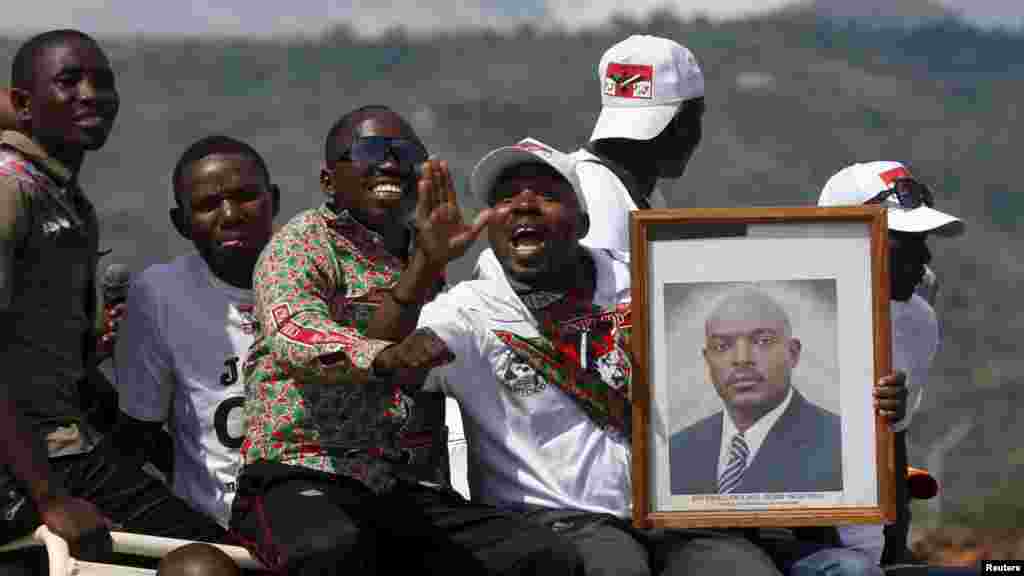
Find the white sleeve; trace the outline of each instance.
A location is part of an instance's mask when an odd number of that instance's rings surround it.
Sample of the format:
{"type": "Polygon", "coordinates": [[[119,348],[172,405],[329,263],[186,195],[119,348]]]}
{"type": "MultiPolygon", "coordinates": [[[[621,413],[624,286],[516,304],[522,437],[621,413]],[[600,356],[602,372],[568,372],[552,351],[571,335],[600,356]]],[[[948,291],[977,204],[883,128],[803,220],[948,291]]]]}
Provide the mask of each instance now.
{"type": "Polygon", "coordinates": [[[590,225],[588,233],[580,243],[593,248],[606,248],[628,252],[630,248],[629,227],[629,213],[637,208],[624,185],[608,168],[597,163],[584,161],[578,163],[576,169],[582,191],[586,199],[590,225]]]}
{"type": "Polygon", "coordinates": [[[133,418],[145,421],[165,421],[169,413],[174,384],[174,380],[168,346],[161,329],[163,312],[150,284],[143,276],[131,285],[128,292],[113,359],[121,411],[133,418]]]}
{"type": "Polygon", "coordinates": [[[425,388],[434,391],[440,390],[449,396],[460,398],[460,385],[469,383],[470,379],[461,375],[470,364],[467,360],[474,355],[478,354],[475,333],[471,319],[465,308],[458,305],[456,295],[451,292],[445,292],[421,308],[417,328],[429,328],[440,338],[455,357],[453,362],[445,366],[433,370],[428,377],[425,388]]]}
{"type": "Polygon", "coordinates": [[[932,308],[918,295],[913,295],[911,313],[907,326],[900,326],[899,342],[894,341],[894,365],[900,367],[905,366],[907,380],[906,385],[908,392],[906,414],[903,419],[891,425],[891,429],[895,432],[905,431],[910,425],[921,404],[924,389],[939,343],[937,318],[932,308]]]}

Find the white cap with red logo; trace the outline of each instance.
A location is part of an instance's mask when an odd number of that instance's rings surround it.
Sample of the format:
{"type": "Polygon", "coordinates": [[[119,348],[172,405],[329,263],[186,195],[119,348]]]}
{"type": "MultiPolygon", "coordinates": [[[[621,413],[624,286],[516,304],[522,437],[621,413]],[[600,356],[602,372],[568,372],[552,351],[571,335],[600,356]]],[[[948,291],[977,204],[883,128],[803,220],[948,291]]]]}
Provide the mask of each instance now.
{"type": "Polygon", "coordinates": [[[704,79],[696,58],[686,47],[672,40],[648,35],[633,35],[609,48],[600,59],[599,77],[602,87],[602,109],[591,137],[591,141],[609,138],[622,138],[638,140],[649,140],[655,137],[669,124],[682,102],[704,96],[704,79]]]}
{"type": "Polygon", "coordinates": [[[472,193],[488,206],[493,204],[492,193],[498,179],[504,170],[518,164],[539,162],[550,166],[568,180],[576,195],[581,212],[587,213],[586,200],[581,190],[575,168],[576,162],[572,156],[557,150],[533,138],[526,138],[514,145],[496,149],[487,154],[475,166],[470,179],[472,193]]]}
{"type": "MultiPolygon", "coordinates": [[[[878,196],[881,192],[891,189],[897,179],[914,179],[908,169],[902,163],[891,161],[877,161],[850,165],[837,172],[827,181],[822,190],[818,202],[818,206],[850,206],[861,205],[878,196]]],[[[890,195],[884,201],[887,211],[888,229],[896,231],[920,233],[927,232],[945,236],[957,236],[963,232],[964,224],[959,218],[934,209],[923,204],[915,208],[909,209],[902,207],[895,195],[890,195]]]]}

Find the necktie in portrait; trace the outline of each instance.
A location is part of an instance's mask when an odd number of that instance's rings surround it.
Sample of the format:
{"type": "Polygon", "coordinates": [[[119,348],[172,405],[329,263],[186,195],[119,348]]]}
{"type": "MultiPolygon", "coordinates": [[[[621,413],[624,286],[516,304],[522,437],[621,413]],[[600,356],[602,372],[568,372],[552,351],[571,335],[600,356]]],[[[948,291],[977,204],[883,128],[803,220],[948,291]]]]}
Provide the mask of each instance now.
{"type": "Polygon", "coordinates": [[[719,478],[719,494],[727,494],[736,489],[742,479],[743,473],[747,465],[747,458],[749,453],[749,449],[744,438],[742,433],[737,433],[732,439],[730,446],[727,466],[719,478]]]}

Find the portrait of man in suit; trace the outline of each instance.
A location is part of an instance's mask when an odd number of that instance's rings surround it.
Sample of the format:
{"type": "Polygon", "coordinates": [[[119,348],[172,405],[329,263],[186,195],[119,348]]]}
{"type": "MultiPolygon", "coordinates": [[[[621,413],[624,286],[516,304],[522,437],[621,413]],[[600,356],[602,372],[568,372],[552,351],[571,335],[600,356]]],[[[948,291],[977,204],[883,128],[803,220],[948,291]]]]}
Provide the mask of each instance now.
{"type": "Polygon", "coordinates": [[[742,286],[726,292],[712,307],[704,323],[704,346],[702,352],[706,377],[721,400],[723,409],[673,434],[670,439],[669,456],[671,494],[677,495],[747,493],[822,492],[842,490],[842,450],[840,416],[809,401],[792,383],[792,372],[799,364],[804,345],[793,332],[789,316],[774,298],[752,286],[742,286]]]}

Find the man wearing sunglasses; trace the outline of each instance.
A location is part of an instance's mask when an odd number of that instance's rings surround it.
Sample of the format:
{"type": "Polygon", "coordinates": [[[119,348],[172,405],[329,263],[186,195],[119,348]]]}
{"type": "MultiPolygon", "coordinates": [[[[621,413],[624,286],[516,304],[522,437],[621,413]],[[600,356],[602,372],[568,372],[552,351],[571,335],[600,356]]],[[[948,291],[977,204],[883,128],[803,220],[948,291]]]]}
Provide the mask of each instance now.
{"type": "Polygon", "coordinates": [[[264,565],[291,574],[396,573],[404,566],[420,566],[418,573],[456,574],[570,574],[577,563],[575,552],[552,533],[496,508],[470,504],[452,490],[426,486],[408,456],[417,406],[380,361],[381,352],[416,328],[420,307],[440,290],[446,263],[463,255],[489,221],[490,211],[484,210],[471,226],[462,221],[446,163],[428,159],[425,148],[407,122],[388,108],[371,105],[343,116],[328,133],[320,182],[328,202],[296,216],[277,233],[260,256],[254,278],[255,310],[260,328],[243,369],[246,387],[246,437],[241,448],[244,461],[230,526],[264,565]]]}
{"type": "MultiPolygon", "coordinates": [[[[823,187],[818,202],[819,206],[847,206],[878,204],[886,206],[889,238],[890,285],[893,371],[906,374],[906,385],[895,394],[875,398],[876,411],[885,418],[896,435],[897,479],[904,482],[906,458],[905,431],[920,403],[923,385],[939,342],[938,324],[934,310],[915,290],[926,276],[926,266],[932,258],[926,241],[929,235],[952,237],[962,234],[965,225],[960,219],[934,209],[934,199],[929,189],[912,175],[905,165],[891,160],[852,164],[834,174],[823,187]]],[[[891,542],[905,542],[909,523],[909,506],[908,501],[901,505],[897,524],[886,527],[879,525],[837,526],[839,548],[804,546],[798,557],[790,556],[782,562],[788,574],[837,574],[841,576],[881,574],[878,565],[907,561],[907,551],[893,548],[891,542]],[[891,540],[887,547],[887,534],[891,540]]],[[[945,569],[930,569],[930,574],[946,574],[945,569]]]]}

